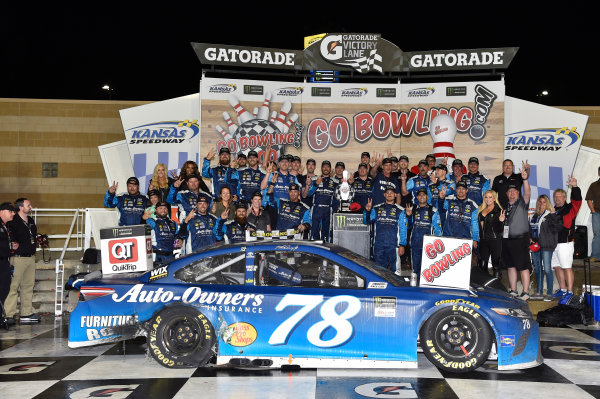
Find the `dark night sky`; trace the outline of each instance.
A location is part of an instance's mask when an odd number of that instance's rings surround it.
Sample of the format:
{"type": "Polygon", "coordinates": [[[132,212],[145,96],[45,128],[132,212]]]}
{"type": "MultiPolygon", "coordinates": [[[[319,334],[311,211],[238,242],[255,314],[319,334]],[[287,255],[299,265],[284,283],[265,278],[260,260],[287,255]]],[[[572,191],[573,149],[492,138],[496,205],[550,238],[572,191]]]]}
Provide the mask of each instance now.
{"type": "MultiPolygon", "coordinates": [[[[304,36],[324,32],[376,32],[405,51],[502,47],[521,47],[506,74],[506,95],[552,105],[600,105],[595,61],[598,50],[598,29],[590,8],[583,3],[565,9],[540,11],[528,2],[519,2],[517,7],[504,3],[478,2],[471,6],[463,2],[448,2],[443,5],[406,6],[403,2],[368,2],[359,8],[350,8],[350,2],[297,2],[293,5],[281,1],[272,4],[268,2],[241,3],[219,1],[217,6],[207,6],[200,2],[188,5],[170,5],[150,6],[148,2],[136,5],[102,2],[97,6],[58,7],[58,3],[48,3],[40,8],[33,4],[3,5],[0,14],[0,45],[3,76],[0,97],[71,99],[108,99],[108,93],[100,89],[105,82],[115,88],[113,100],[161,100],[198,92],[201,66],[189,42],[218,43],[301,50],[304,36]],[[551,93],[546,99],[536,96],[544,89],[551,93]]],[[[540,3],[550,9],[550,3],[540,3]]]]}

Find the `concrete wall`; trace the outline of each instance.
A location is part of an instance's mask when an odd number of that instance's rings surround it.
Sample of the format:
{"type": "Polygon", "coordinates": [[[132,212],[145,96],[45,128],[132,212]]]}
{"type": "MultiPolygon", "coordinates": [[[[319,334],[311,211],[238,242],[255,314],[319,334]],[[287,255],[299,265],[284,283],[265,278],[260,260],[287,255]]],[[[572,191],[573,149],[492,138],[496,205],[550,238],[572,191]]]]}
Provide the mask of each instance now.
{"type": "MultiPolygon", "coordinates": [[[[107,188],[106,178],[97,147],[100,145],[122,140],[124,136],[118,110],[143,104],[147,102],[117,101],[39,100],[31,99],[0,99],[0,202],[13,201],[19,197],[28,197],[36,208],[71,208],[102,207],[103,195],[107,188]],[[44,162],[58,162],[58,177],[42,178],[42,166],[44,162]]],[[[66,233],[65,223],[65,219],[49,220],[41,221],[40,230],[47,234],[66,233]]]]}
{"type": "Polygon", "coordinates": [[[588,123],[582,145],[600,150],[600,106],[560,106],[559,108],[573,112],[584,114],[589,116],[588,123]]]}

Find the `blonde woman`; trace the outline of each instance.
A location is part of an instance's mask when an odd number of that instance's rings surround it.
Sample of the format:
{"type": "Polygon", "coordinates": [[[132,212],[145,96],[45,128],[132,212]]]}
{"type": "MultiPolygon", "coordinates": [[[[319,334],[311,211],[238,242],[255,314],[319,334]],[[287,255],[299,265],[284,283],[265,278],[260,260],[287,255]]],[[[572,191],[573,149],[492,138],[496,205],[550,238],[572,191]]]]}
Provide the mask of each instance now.
{"type": "Polygon", "coordinates": [[[554,209],[548,196],[544,195],[540,195],[537,200],[536,205],[536,209],[530,220],[530,227],[531,243],[536,242],[540,245],[540,251],[531,253],[533,265],[536,273],[537,293],[538,296],[543,296],[543,286],[544,276],[546,277],[547,291],[548,295],[552,294],[553,288],[553,274],[551,265],[552,255],[558,243],[558,232],[561,228],[561,222],[554,209]]]}
{"type": "Polygon", "coordinates": [[[152,178],[149,183],[148,192],[154,190],[159,192],[159,201],[165,202],[169,193],[170,188],[175,180],[170,178],[167,173],[167,169],[166,165],[162,163],[158,163],[155,167],[153,173],[152,178]]]}
{"type": "Polygon", "coordinates": [[[498,195],[496,191],[492,190],[487,190],[483,196],[483,201],[478,210],[479,236],[479,246],[480,268],[487,274],[487,267],[490,257],[493,266],[494,276],[499,279],[501,278],[500,263],[502,248],[502,240],[503,226],[505,218],[505,213],[498,201],[498,195]]]}

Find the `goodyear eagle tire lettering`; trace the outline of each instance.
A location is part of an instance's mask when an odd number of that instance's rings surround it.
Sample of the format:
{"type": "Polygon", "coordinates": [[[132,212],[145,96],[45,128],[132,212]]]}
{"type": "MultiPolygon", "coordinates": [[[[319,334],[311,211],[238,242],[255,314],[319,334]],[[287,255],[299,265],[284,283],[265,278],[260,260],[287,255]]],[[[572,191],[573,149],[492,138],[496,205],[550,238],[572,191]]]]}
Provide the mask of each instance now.
{"type": "Polygon", "coordinates": [[[205,315],[192,307],[184,306],[175,306],[165,308],[151,320],[148,335],[149,353],[160,364],[168,368],[182,368],[199,367],[205,365],[214,354],[213,348],[216,340],[216,336],[212,325],[205,315]]]}
{"type": "Polygon", "coordinates": [[[487,360],[493,343],[493,332],[485,320],[477,310],[461,304],[456,304],[437,311],[423,324],[420,333],[421,340],[424,344],[423,351],[426,357],[438,368],[452,372],[459,373],[468,372],[477,368],[487,360]]]}

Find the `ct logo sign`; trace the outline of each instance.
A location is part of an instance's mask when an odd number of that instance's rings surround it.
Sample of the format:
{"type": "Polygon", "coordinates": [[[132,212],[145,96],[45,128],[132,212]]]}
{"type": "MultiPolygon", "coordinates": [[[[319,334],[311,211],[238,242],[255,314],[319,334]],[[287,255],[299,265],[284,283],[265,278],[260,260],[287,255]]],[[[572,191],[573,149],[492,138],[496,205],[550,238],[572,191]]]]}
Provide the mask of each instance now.
{"type": "Polygon", "coordinates": [[[548,348],[555,352],[559,353],[572,355],[589,356],[600,356],[600,353],[586,347],[582,346],[552,346],[548,348]]]}
{"type": "Polygon", "coordinates": [[[26,374],[38,373],[44,370],[55,363],[55,361],[48,361],[46,362],[30,362],[16,363],[8,364],[0,366],[0,375],[26,374]]]}
{"type": "Polygon", "coordinates": [[[96,397],[103,398],[124,399],[130,396],[139,385],[140,384],[133,384],[129,385],[114,385],[96,386],[87,388],[71,393],[70,398],[73,399],[87,399],[96,397]]]}
{"type": "Polygon", "coordinates": [[[357,394],[367,397],[374,398],[393,398],[397,399],[404,398],[419,398],[415,390],[410,383],[402,382],[395,383],[393,382],[377,382],[375,383],[369,383],[357,386],[354,390],[357,394]]]}
{"type": "Polygon", "coordinates": [[[122,239],[120,240],[111,240],[108,245],[109,245],[109,259],[110,263],[138,262],[138,253],[136,245],[137,241],[136,239],[122,239]]]}

